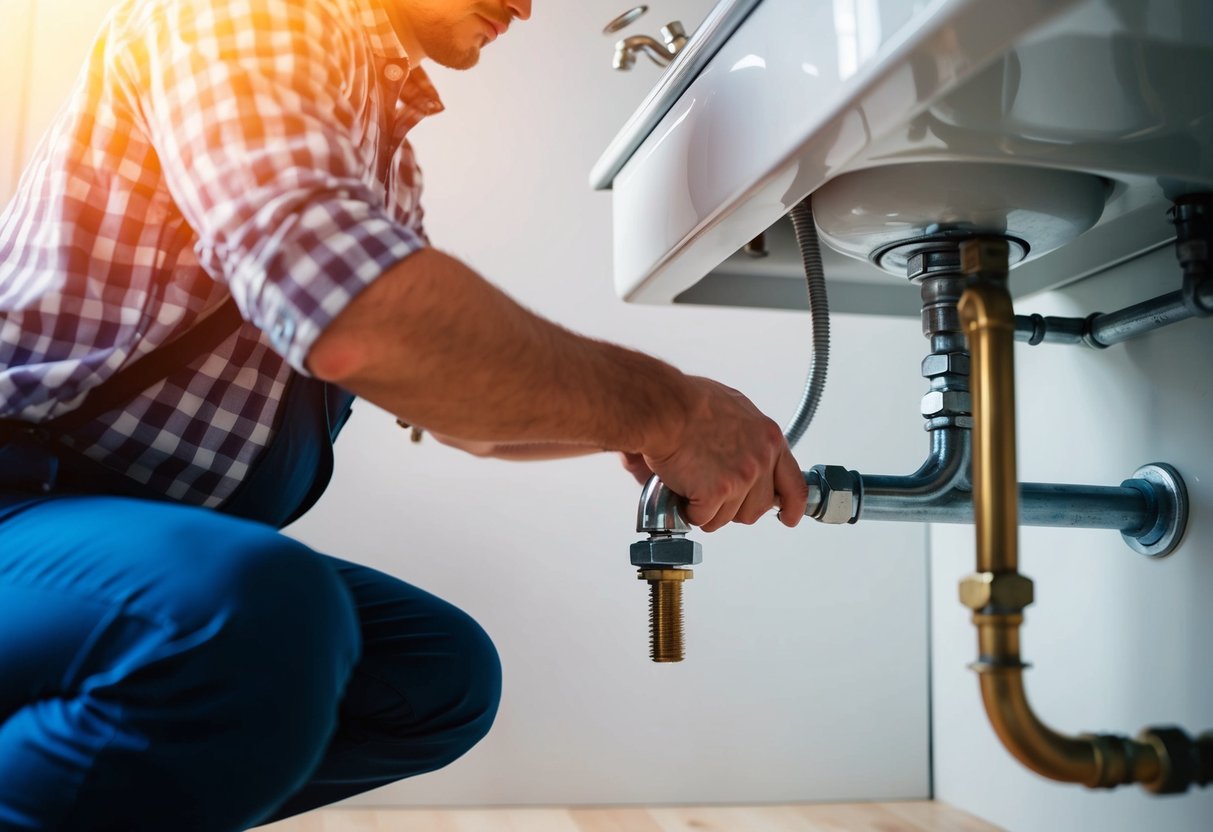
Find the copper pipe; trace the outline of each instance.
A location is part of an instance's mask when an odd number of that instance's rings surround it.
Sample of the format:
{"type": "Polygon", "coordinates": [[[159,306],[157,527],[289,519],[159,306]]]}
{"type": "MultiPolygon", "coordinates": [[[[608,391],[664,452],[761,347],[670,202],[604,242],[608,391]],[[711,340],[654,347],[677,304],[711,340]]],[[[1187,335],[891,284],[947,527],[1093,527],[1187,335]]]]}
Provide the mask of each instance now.
{"type": "Polygon", "coordinates": [[[973,407],[973,488],[977,541],[977,572],[961,582],[961,601],[973,610],[979,638],[979,661],[975,662],[987,715],[1004,746],[1026,767],[1048,778],[1103,789],[1136,782],[1155,792],[1176,792],[1209,782],[1213,746],[1203,738],[1195,742],[1176,728],[1148,728],[1137,741],[1116,735],[1068,737],[1049,728],[1036,717],[1025,696],[1019,638],[1023,609],[1032,602],[1032,582],[1018,573],[1017,515],[1018,483],[1016,470],[1013,349],[1015,328],[1014,312],[1007,286],[1008,251],[1005,241],[978,239],[961,244],[962,268],[970,277],[958,307],[971,354],[971,384],[973,407]]]}

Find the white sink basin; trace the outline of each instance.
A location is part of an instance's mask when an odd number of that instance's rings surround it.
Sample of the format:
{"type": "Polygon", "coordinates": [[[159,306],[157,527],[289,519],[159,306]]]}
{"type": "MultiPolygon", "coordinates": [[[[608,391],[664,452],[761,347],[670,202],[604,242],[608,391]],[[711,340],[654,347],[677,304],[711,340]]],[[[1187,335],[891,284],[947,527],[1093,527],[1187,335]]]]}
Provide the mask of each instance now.
{"type": "MultiPolygon", "coordinates": [[[[595,168],[594,185],[613,188],[616,290],[623,299],[647,303],[689,302],[784,307],[804,306],[799,259],[781,218],[802,198],[849,172],[894,165],[951,161],[1070,170],[1098,176],[1107,184],[1106,203],[1091,229],[1060,249],[1024,260],[1013,272],[1012,290],[1020,296],[1075,280],[1169,242],[1174,237],[1165,213],[1174,195],[1213,190],[1213,7],[1207,0],[831,0],[731,1],[718,7],[713,16],[754,6],[744,20],[723,32],[696,31],[688,48],[699,47],[694,77],[672,86],[671,78],[691,68],[676,61],[658,89],[595,168]],[[771,256],[755,261],[736,252],[767,228],[771,256]]],[[[826,259],[834,307],[840,311],[916,314],[917,292],[864,260],[834,255],[826,259]]]]}

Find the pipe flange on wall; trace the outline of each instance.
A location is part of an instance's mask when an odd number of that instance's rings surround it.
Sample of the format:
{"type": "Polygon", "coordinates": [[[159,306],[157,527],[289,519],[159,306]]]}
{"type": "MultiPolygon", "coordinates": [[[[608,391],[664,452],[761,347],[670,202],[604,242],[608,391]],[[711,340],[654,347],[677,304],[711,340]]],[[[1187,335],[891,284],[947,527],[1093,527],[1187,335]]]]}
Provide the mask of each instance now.
{"type": "Polygon", "coordinates": [[[1134,472],[1133,478],[1123,482],[1121,486],[1135,488],[1143,492],[1155,506],[1155,520],[1150,527],[1135,533],[1122,532],[1122,536],[1128,546],[1136,552],[1152,558],[1161,558],[1170,554],[1178,547],[1185,531],[1188,517],[1189,503],[1185,484],[1179,472],[1172,466],[1165,463],[1153,463],[1142,466],[1134,472]]]}

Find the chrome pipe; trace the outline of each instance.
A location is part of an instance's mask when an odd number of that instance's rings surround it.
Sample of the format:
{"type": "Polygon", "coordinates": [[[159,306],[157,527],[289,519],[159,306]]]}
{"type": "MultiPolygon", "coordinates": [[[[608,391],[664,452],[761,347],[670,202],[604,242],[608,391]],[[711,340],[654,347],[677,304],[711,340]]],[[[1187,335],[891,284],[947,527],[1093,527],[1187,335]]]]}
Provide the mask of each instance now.
{"type": "MultiPolygon", "coordinates": [[[[1042,343],[1083,344],[1097,348],[1105,348],[1196,316],[1198,312],[1186,301],[1182,292],[1175,291],[1111,313],[1098,313],[1085,318],[1074,318],[1033,315],[1015,315],[1015,340],[1035,346],[1042,343]]],[[[1200,294],[1200,303],[1205,302],[1200,294]]],[[[1208,293],[1213,294],[1213,286],[1208,293]]]]}
{"type": "MultiPolygon", "coordinates": [[[[1148,495],[1152,486],[1144,480],[1128,480],[1129,485],[1115,487],[1038,483],[1020,483],[1018,515],[1021,526],[1115,529],[1130,537],[1154,526],[1157,516],[1157,507],[1148,495]]],[[[860,518],[873,520],[968,524],[974,523],[973,495],[968,491],[953,489],[930,500],[906,499],[894,493],[883,493],[873,498],[866,490],[868,478],[861,475],[863,492],[860,501],[860,518]]]]}
{"type": "Polygon", "coordinates": [[[1051,316],[1042,316],[1038,314],[1015,316],[1015,340],[1033,346],[1043,343],[1066,344],[1083,344],[1089,319],[1051,316]]]}
{"type": "Polygon", "coordinates": [[[860,475],[860,514],[865,517],[867,505],[882,506],[907,507],[920,504],[931,504],[946,497],[953,490],[967,487],[971,443],[969,430],[961,428],[945,428],[931,431],[931,451],[929,457],[915,473],[908,476],[860,475]]]}
{"type": "Polygon", "coordinates": [[[1089,343],[1097,347],[1104,347],[1113,345],[1195,316],[1196,312],[1186,303],[1182,292],[1176,291],[1134,305],[1112,313],[1099,315],[1092,318],[1090,324],[1089,343]]]}

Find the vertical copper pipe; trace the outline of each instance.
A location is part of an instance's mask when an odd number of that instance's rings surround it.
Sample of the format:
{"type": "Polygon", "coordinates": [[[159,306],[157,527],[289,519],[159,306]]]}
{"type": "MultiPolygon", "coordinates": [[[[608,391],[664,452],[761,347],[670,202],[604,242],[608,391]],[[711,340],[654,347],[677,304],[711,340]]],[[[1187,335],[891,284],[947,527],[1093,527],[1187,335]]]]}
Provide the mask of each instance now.
{"type": "Polygon", "coordinates": [[[1017,480],[1015,446],[1013,346],[1015,326],[1013,307],[1007,287],[1007,247],[1001,240],[972,240],[961,245],[962,269],[971,277],[958,306],[972,358],[971,384],[974,416],[972,465],[978,573],[965,579],[960,590],[963,602],[974,610],[973,620],[978,629],[980,658],[973,668],[979,672],[984,705],[992,725],[1005,747],[1024,765],[1047,778],[1105,788],[1138,781],[1152,791],[1184,791],[1190,782],[1202,783],[1199,763],[1180,764],[1175,752],[1198,762],[1200,751],[1179,729],[1149,729],[1138,742],[1121,736],[1064,736],[1042,723],[1030,708],[1023,685],[1019,640],[1022,611],[1032,600],[1032,583],[1017,572],[1017,480]]]}
{"type": "Polygon", "coordinates": [[[972,483],[977,539],[977,567],[980,572],[1013,572],[1017,570],[1018,479],[1016,465],[1014,373],[1013,359],[1014,331],[1013,308],[1004,275],[970,283],[960,301],[959,306],[971,353],[971,388],[975,418],[973,437],[972,483]]]}

